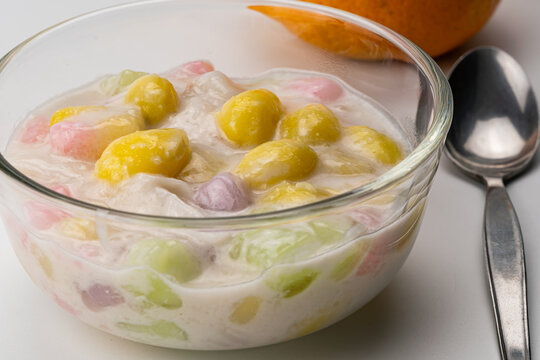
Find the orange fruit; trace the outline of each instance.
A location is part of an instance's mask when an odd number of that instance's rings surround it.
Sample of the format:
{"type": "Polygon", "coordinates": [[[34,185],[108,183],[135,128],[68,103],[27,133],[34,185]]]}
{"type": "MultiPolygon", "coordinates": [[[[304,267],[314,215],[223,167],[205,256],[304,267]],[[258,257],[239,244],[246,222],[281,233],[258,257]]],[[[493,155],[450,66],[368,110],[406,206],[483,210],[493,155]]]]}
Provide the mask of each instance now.
{"type": "Polygon", "coordinates": [[[272,6],[249,6],[250,9],[255,10],[268,16],[279,22],[295,35],[307,42],[328,51],[345,56],[360,59],[379,59],[398,58],[406,61],[406,57],[392,44],[383,38],[359,26],[339,20],[329,16],[317,13],[284,7],[272,6]]]}
{"type": "MultiPolygon", "coordinates": [[[[389,27],[415,43],[433,57],[443,54],[462,44],[478,32],[490,18],[500,0],[301,0],[338,8],[365,17],[389,27]]],[[[329,51],[356,58],[385,58],[392,54],[396,55],[396,49],[381,38],[360,28],[325,15],[283,7],[263,6],[252,6],[251,8],[267,15],[280,22],[292,32],[307,42],[329,51]]]]}

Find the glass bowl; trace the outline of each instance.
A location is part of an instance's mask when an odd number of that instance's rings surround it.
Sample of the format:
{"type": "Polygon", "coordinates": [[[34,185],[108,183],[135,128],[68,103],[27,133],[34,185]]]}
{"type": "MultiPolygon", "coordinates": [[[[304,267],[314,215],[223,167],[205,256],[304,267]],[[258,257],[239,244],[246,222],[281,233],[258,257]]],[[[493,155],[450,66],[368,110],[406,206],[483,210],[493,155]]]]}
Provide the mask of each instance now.
{"type": "MultiPolygon", "coordinates": [[[[451,119],[452,103],[449,85],[433,60],[405,38],[371,21],[337,10],[302,2],[229,0],[162,0],[123,5],[94,12],[63,22],[36,35],[10,51],[0,62],[0,118],[5,129],[0,135],[0,190],[2,217],[17,256],[32,280],[65,309],[87,323],[112,334],[152,345],[188,349],[237,349],[264,345],[292,339],[328,326],[362,307],[389,283],[408,256],[415,239],[451,119]],[[104,208],[76,200],[37,183],[14,168],[3,155],[11,135],[29,112],[53,97],[107,74],[130,68],[158,73],[195,59],[210,59],[218,70],[232,77],[252,76],[274,68],[290,68],[326,73],[339,78],[365,95],[370,104],[387,113],[399,124],[413,151],[402,161],[378,178],[348,192],[315,203],[275,212],[223,218],[173,218],[143,215],[104,208]],[[205,282],[180,282],[152,267],[121,265],[127,249],[120,238],[135,241],[152,238],[195,247],[205,282]],[[270,263],[247,280],[243,277],[224,283],[212,282],[212,272],[221,271],[219,264],[242,259],[246,250],[238,240],[255,238],[265,251],[278,253],[270,263]],[[287,249],[287,241],[299,231],[308,232],[307,239],[320,247],[310,252],[287,249]],[[72,219],[71,233],[43,222],[53,216],[72,219]],[[281,241],[286,250],[267,245],[281,241]]],[[[167,261],[174,261],[175,254],[166,254],[167,261]]]]}

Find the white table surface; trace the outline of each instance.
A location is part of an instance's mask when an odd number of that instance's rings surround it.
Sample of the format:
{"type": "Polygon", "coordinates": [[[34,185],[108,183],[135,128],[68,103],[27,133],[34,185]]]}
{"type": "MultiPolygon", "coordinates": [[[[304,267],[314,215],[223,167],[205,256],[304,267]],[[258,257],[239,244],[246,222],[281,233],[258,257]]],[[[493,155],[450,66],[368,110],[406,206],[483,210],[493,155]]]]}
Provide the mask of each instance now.
{"type": "MultiPolygon", "coordinates": [[[[241,351],[215,352],[180,351],[151,347],[120,339],[87,326],[61,309],[32,283],[19,264],[0,224],[0,360],[60,360],[67,359],[134,360],[151,359],[155,360],[276,359],[498,359],[498,349],[489,291],[484,269],[481,231],[484,196],[482,186],[460,175],[444,157],[431,190],[429,205],[416,245],[406,263],[392,283],[378,296],[361,310],[336,325],[306,337],[283,344],[241,351]]],[[[460,49],[438,60],[445,70],[465,49],[479,45],[494,45],[506,50],[522,64],[540,98],[540,2],[536,0],[503,0],[490,22],[476,37],[460,49]]],[[[536,261],[540,252],[540,189],[540,161],[537,156],[528,174],[513,181],[508,188],[520,220],[526,248],[528,278],[531,342],[533,353],[540,348],[540,264],[536,261]]],[[[21,41],[42,29],[74,15],[91,10],[120,3],[127,0],[0,0],[0,54],[4,54],[21,41]]]]}

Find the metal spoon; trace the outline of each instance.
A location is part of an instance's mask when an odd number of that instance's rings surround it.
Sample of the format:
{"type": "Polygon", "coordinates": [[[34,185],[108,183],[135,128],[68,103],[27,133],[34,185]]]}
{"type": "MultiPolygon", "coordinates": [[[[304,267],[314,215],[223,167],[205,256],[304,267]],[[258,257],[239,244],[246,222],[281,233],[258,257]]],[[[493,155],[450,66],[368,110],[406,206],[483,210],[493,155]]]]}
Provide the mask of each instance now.
{"type": "Polygon", "coordinates": [[[524,170],[536,151],[538,144],[538,110],[533,91],[522,68],[510,55],[496,48],[487,47],[474,49],[463,56],[452,69],[449,79],[454,98],[454,118],[446,143],[446,153],[451,160],[466,173],[484,182],[487,187],[484,217],[484,235],[485,257],[497,327],[501,357],[505,359],[530,359],[525,260],[522,236],[517,216],[504,186],[504,181],[524,170]]]}

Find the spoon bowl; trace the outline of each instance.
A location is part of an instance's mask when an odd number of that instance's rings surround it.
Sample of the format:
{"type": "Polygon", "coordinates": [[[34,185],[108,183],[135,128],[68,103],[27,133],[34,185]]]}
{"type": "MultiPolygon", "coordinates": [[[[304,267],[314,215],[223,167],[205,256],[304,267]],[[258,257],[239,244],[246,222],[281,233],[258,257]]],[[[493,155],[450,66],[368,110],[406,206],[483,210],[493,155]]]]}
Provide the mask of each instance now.
{"type": "Polygon", "coordinates": [[[475,49],[464,55],[453,68],[449,80],[454,96],[454,120],[447,138],[446,146],[447,154],[454,163],[467,173],[476,177],[499,177],[507,179],[521,172],[531,160],[538,145],[538,111],[534,94],[526,75],[518,63],[507,53],[492,47],[484,47],[475,49]]]}
{"type": "Polygon", "coordinates": [[[524,170],[538,148],[538,110],[534,94],[526,75],[519,65],[510,55],[496,48],[486,47],[475,49],[464,55],[452,69],[449,81],[454,97],[454,118],[446,142],[446,153],[453,162],[466,173],[484,182],[487,188],[484,216],[484,239],[485,259],[502,359],[530,359],[530,349],[527,302],[525,254],[521,230],[516,213],[505,189],[504,181],[524,170]]]}

